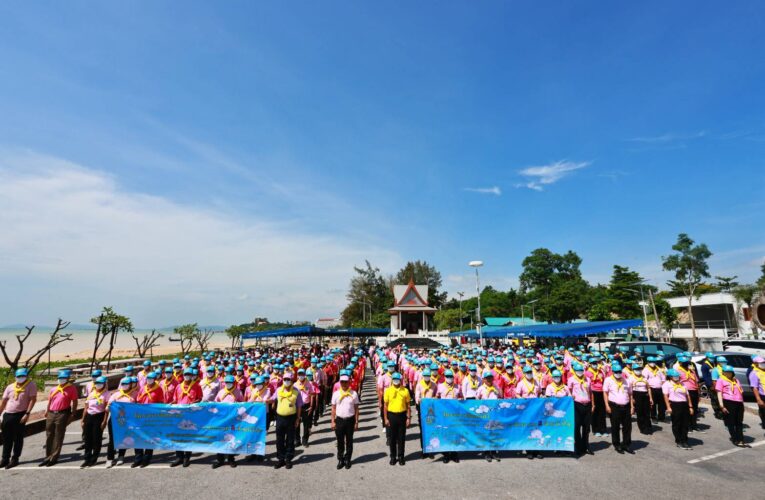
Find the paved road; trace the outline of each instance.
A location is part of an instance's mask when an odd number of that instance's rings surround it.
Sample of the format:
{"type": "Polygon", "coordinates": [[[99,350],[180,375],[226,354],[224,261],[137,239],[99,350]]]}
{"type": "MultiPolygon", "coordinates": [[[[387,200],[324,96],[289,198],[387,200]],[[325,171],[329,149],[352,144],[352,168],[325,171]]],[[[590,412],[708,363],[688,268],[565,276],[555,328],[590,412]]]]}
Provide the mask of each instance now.
{"type": "MultiPolygon", "coordinates": [[[[407,435],[407,466],[389,466],[382,429],[374,404],[374,396],[368,389],[362,400],[360,431],[356,435],[355,460],[351,470],[336,471],[334,436],[329,427],[328,416],[323,417],[307,449],[300,448],[293,470],[274,470],[271,465],[241,462],[238,468],[211,469],[212,455],[197,455],[188,469],[168,467],[173,454],[160,451],[147,469],[130,469],[128,465],[106,470],[102,461],[94,468],[79,470],[81,461],[75,449],[79,443],[79,422],[70,425],[60,463],[52,468],[37,468],[37,464],[42,458],[44,433],[27,438],[21,466],[9,471],[0,470],[0,490],[2,498],[28,498],[33,491],[35,498],[60,498],[103,497],[103,487],[122,499],[168,497],[200,493],[223,499],[245,494],[254,497],[303,498],[435,498],[447,495],[451,498],[598,498],[707,498],[740,500],[765,498],[765,437],[757,418],[747,413],[745,433],[753,449],[740,449],[732,446],[721,423],[709,416],[701,422],[712,426],[705,434],[691,434],[692,452],[675,449],[669,424],[664,424],[651,436],[633,436],[636,455],[618,455],[610,446],[607,439],[599,438],[591,442],[596,454],[577,459],[565,456],[547,456],[542,460],[529,460],[511,452],[503,452],[501,462],[488,463],[474,454],[463,454],[460,464],[443,464],[440,460],[420,459],[418,429],[414,426],[407,435]]],[[[268,441],[269,459],[273,460],[274,441],[271,433],[268,441]]]]}

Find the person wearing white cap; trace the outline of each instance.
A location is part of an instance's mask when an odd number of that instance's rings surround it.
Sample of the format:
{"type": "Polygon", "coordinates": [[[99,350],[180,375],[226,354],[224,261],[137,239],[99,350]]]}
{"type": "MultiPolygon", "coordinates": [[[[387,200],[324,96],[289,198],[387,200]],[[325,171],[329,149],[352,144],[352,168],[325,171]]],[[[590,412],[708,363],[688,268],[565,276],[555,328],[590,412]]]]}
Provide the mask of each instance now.
{"type": "Polygon", "coordinates": [[[337,469],[345,468],[350,470],[353,450],[353,436],[355,431],[358,430],[359,412],[359,405],[360,403],[358,395],[354,390],[350,389],[350,377],[346,374],[341,374],[339,380],[341,388],[332,394],[331,405],[331,428],[335,433],[337,441],[337,456],[338,460],[337,469]]]}

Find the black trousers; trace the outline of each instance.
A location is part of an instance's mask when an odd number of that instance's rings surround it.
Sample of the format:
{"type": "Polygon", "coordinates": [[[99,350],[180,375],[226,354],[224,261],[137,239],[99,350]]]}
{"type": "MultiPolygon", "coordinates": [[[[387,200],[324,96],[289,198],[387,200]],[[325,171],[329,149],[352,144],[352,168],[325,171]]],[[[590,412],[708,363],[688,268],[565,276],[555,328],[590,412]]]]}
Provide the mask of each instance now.
{"type": "Polygon", "coordinates": [[[232,454],[223,454],[219,453],[215,455],[218,462],[219,463],[224,463],[227,459],[232,462],[235,460],[236,455],[232,454]]]}
{"type": "Polygon", "coordinates": [[[724,408],[728,409],[728,413],[724,415],[724,422],[729,431],[730,437],[733,442],[738,443],[743,441],[743,428],[744,408],[744,404],[741,402],[727,400],[723,400],[724,408]]]}
{"type": "MultiPolygon", "coordinates": [[[[115,452],[113,434],[112,420],[110,417],[107,427],[108,431],[107,460],[115,460],[115,452]]],[[[117,456],[123,459],[126,453],[126,449],[117,450],[117,456]]]]}
{"type": "Polygon", "coordinates": [[[324,389],[320,388],[319,396],[318,394],[317,399],[317,407],[312,416],[313,426],[317,426],[319,421],[320,416],[324,414],[324,389]]]}
{"type": "Polygon", "coordinates": [[[612,443],[615,448],[620,447],[629,447],[631,444],[631,431],[632,425],[629,404],[623,405],[613,403],[609,403],[611,410],[610,420],[611,422],[611,429],[612,443]]]}
{"type": "Polygon", "coordinates": [[[25,433],[26,424],[22,424],[21,420],[24,416],[26,412],[12,413],[5,412],[3,416],[1,426],[3,438],[2,460],[8,460],[12,457],[16,459],[20,457],[22,451],[25,433]]]}
{"type": "Polygon", "coordinates": [[[688,432],[690,425],[690,413],[688,403],[687,401],[679,402],[671,402],[670,403],[671,412],[672,430],[676,444],[682,444],[687,443],[688,437],[688,432]]]}
{"type": "Polygon", "coordinates": [[[337,441],[337,456],[338,460],[351,461],[353,450],[353,439],[355,424],[355,417],[346,418],[336,417],[335,422],[335,434],[337,441]]]}
{"type": "MultiPolygon", "coordinates": [[[[310,430],[312,426],[312,422],[313,416],[311,408],[303,406],[299,411],[301,412],[301,418],[302,436],[303,442],[307,442],[310,434],[310,430]]],[[[295,443],[298,444],[301,442],[301,432],[299,427],[295,433],[295,443]]]]}
{"type": "Polygon", "coordinates": [[[405,454],[406,420],[406,412],[401,412],[397,413],[388,411],[390,445],[389,444],[390,456],[392,458],[404,459],[405,454]]]}
{"type": "Polygon", "coordinates": [[[636,418],[639,431],[643,434],[648,434],[652,433],[651,414],[650,416],[651,409],[650,400],[648,392],[633,391],[635,407],[636,418]]]}
{"type": "Polygon", "coordinates": [[[688,391],[693,409],[693,415],[689,415],[689,428],[694,430],[697,428],[697,424],[699,411],[699,400],[700,398],[698,390],[690,390],[688,391]]]}
{"type": "Polygon", "coordinates": [[[715,418],[719,419],[723,418],[722,412],[719,403],[716,392],[714,389],[714,382],[712,386],[707,388],[709,397],[710,398],[710,402],[713,412],[715,418]]]}
{"type": "MultiPolygon", "coordinates": [[[[191,458],[191,452],[189,451],[176,451],[176,457],[179,459],[191,458]]],[[[136,452],[138,451],[137,449],[136,452]]]]}
{"type": "Polygon", "coordinates": [[[83,417],[84,455],[84,461],[96,461],[100,455],[102,447],[103,431],[101,426],[105,417],[105,413],[91,414],[85,412],[83,417]]]}
{"type": "Polygon", "coordinates": [[[277,414],[275,422],[276,445],[277,451],[277,458],[279,462],[290,461],[293,459],[295,451],[295,439],[296,431],[295,426],[297,414],[286,416],[282,416],[277,414]]]}
{"type": "Polygon", "coordinates": [[[576,454],[584,454],[589,447],[589,438],[591,418],[592,418],[591,404],[575,403],[574,408],[574,428],[575,450],[576,454]]]}
{"type": "Polygon", "coordinates": [[[666,407],[663,393],[661,388],[650,388],[652,395],[654,405],[651,410],[651,419],[657,419],[660,421],[664,421],[666,416],[666,407]]]}
{"type": "Polygon", "coordinates": [[[591,424],[592,432],[594,433],[605,434],[607,430],[606,425],[606,416],[604,394],[602,391],[593,391],[592,395],[594,403],[594,409],[592,413],[591,424]]]}

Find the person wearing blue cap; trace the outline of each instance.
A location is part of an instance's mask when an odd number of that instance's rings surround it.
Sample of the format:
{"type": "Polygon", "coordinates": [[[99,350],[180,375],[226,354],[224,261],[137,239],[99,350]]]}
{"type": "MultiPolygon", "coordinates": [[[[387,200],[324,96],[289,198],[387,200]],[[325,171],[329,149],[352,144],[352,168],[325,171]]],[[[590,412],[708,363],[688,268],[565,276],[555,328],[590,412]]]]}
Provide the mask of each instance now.
{"type": "Polygon", "coordinates": [[[85,405],[81,426],[84,437],[84,461],[79,468],[86,468],[95,465],[101,452],[103,433],[106,423],[106,409],[110,395],[106,386],[107,378],[100,376],[95,379],[91,392],[86,396],[85,405]]]}
{"type": "Polygon", "coordinates": [[[409,392],[406,388],[402,386],[402,375],[396,372],[391,375],[392,385],[386,389],[383,395],[383,417],[385,427],[390,429],[390,437],[389,441],[390,455],[390,465],[394,465],[398,462],[401,466],[405,465],[405,448],[406,430],[410,424],[411,413],[410,402],[411,401],[409,392]]]}
{"type": "Polygon", "coordinates": [[[0,468],[10,469],[18,465],[23,446],[28,418],[37,399],[37,385],[29,379],[27,368],[18,368],[14,374],[16,380],[5,388],[0,405],[0,411],[3,415],[1,427],[3,438],[2,462],[0,462],[0,468]]]}
{"type": "Polygon", "coordinates": [[[718,401],[724,416],[724,421],[729,433],[731,442],[736,446],[743,447],[750,447],[744,443],[743,429],[744,407],[743,389],[736,377],[732,366],[726,364],[721,367],[722,375],[717,379],[715,388],[718,401]]]}
{"type": "MultiPolygon", "coordinates": [[[[422,378],[417,384],[415,390],[415,401],[418,417],[418,424],[421,430],[422,426],[421,403],[423,399],[436,397],[438,373],[436,365],[436,371],[431,368],[425,368],[422,373],[422,378]]],[[[423,433],[420,431],[420,441],[423,458],[432,458],[432,454],[424,453],[423,433]]]]}
{"type": "MultiPolygon", "coordinates": [[[[239,388],[236,382],[236,377],[232,375],[226,375],[224,378],[224,384],[220,389],[214,401],[218,403],[237,403],[243,401],[243,397],[239,388]]],[[[237,467],[236,460],[236,455],[232,454],[226,454],[218,453],[215,461],[212,466],[213,470],[221,466],[226,462],[233,468],[237,467]]]]}
{"type": "Polygon", "coordinates": [[[300,392],[293,385],[293,376],[291,372],[285,371],[283,378],[283,384],[274,393],[271,400],[276,406],[276,424],[275,428],[277,453],[277,464],[273,467],[277,469],[284,467],[291,470],[294,456],[295,444],[295,431],[300,425],[300,411],[303,405],[303,401],[300,392]]]}
{"type": "Polygon", "coordinates": [[[662,388],[666,406],[670,408],[671,412],[672,430],[675,441],[677,447],[686,450],[692,449],[688,444],[688,434],[690,418],[694,411],[687,389],[682,383],[680,374],[676,369],[672,368],[667,371],[667,379],[662,388]]]}
{"type": "MultiPolygon", "coordinates": [[[[157,381],[157,373],[152,371],[147,373],[144,385],[137,390],[136,395],[136,403],[143,404],[159,404],[165,402],[165,396],[164,391],[157,381]]],[[[131,468],[140,467],[145,467],[149,465],[153,456],[153,449],[135,449],[135,458],[131,468]]]]}
{"type": "Polygon", "coordinates": [[[654,404],[651,408],[651,418],[653,422],[664,422],[666,415],[666,408],[662,390],[663,385],[666,380],[666,375],[665,370],[660,367],[656,356],[649,356],[647,359],[648,363],[643,370],[643,374],[650,388],[651,397],[654,404]]]}
{"type": "Polygon", "coordinates": [[[717,373],[716,356],[711,352],[706,352],[705,357],[701,365],[701,377],[706,387],[715,419],[722,419],[723,415],[714,389],[717,373]]]}
{"type": "Polygon", "coordinates": [[[58,460],[68,424],[72,421],[78,405],[78,391],[70,382],[71,373],[67,370],[60,370],[57,375],[58,385],[50,391],[48,403],[45,414],[46,422],[46,457],[38,466],[54,466],[58,460]]]}
{"type": "MultiPolygon", "coordinates": [[[[201,402],[202,396],[202,390],[200,385],[195,379],[194,369],[186,367],[183,371],[183,381],[177,385],[173,400],[173,404],[177,404],[186,405],[201,402]]],[[[176,453],[176,458],[169,466],[176,467],[180,465],[187,468],[190,464],[191,452],[179,450],[176,453]]]]}
{"type": "Polygon", "coordinates": [[[607,414],[610,415],[612,444],[616,452],[620,454],[626,453],[635,454],[631,449],[631,416],[634,412],[634,401],[630,381],[622,377],[622,366],[615,362],[611,367],[612,373],[605,381],[603,385],[603,391],[607,414]]]}
{"type": "Polygon", "coordinates": [[[350,469],[352,460],[354,431],[358,430],[360,401],[358,395],[350,386],[350,378],[348,374],[341,372],[339,379],[340,388],[333,393],[331,401],[331,428],[335,433],[337,444],[337,469],[350,469]]]}
{"type": "Polygon", "coordinates": [[[642,367],[636,361],[633,365],[632,375],[630,381],[632,387],[635,406],[635,414],[638,428],[641,434],[645,435],[649,435],[653,433],[650,412],[654,403],[648,382],[644,377],[642,367]]]}
{"type": "Polygon", "coordinates": [[[114,401],[119,402],[132,403],[136,401],[130,392],[131,381],[128,376],[120,380],[118,390],[111,393],[106,409],[105,419],[108,423],[108,433],[109,437],[107,449],[107,460],[106,467],[110,468],[114,466],[118,466],[124,464],[124,458],[126,453],[126,449],[120,449],[115,452],[113,430],[113,425],[111,415],[111,405],[114,401]]]}

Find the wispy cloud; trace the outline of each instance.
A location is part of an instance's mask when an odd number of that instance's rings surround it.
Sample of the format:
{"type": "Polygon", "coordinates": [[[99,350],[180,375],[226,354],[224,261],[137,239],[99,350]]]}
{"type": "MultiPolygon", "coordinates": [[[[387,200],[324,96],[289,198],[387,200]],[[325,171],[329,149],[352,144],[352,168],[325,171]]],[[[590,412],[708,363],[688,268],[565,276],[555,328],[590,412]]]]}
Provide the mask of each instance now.
{"type": "Polygon", "coordinates": [[[539,191],[543,190],[544,186],[553,184],[575,171],[589,166],[592,162],[574,162],[566,160],[562,160],[547,165],[527,167],[519,171],[519,174],[530,179],[529,182],[515,185],[518,187],[524,187],[539,191]]]}
{"type": "Polygon", "coordinates": [[[673,142],[703,138],[708,135],[707,131],[702,130],[694,133],[689,133],[685,134],[681,133],[667,133],[655,136],[634,137],[627,140],[633,142],[651,144],[664,144],[673,142]]]}
{"type": "Polygon", "coordinates": [[[489,194],[497,196],[501,196],[502,193],[500,188],[497,186],[491,186],[493,187],[481,188],[464,188],[465,191],[483,194],[489,194]]]}

